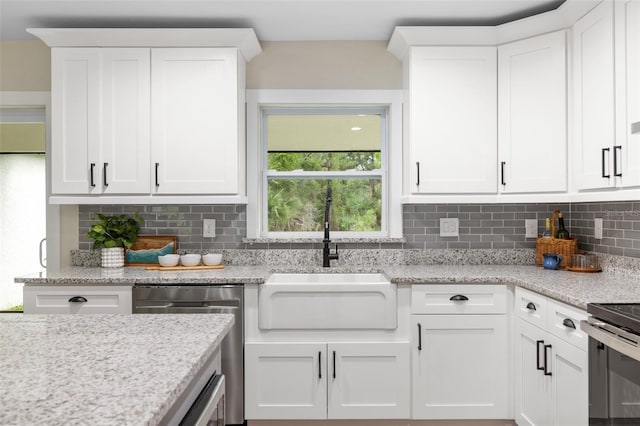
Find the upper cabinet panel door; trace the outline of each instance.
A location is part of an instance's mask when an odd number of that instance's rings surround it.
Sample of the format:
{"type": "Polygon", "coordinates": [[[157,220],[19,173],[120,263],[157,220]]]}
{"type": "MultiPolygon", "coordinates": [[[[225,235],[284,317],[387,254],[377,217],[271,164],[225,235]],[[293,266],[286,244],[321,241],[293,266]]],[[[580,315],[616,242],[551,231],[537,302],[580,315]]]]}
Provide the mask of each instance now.
{"type": "Polygon", "coordinates": [[[498,51],[498,99],[500,190],[505,193],[550,192],[567,191],[567,120],[566,33],[561,31],[499,46],[498,51]]]}
{"type": "Polygon", "coordinates": [[[620,116],[616,118],[617,122],[617,129],[622,147],[622,170],[620,170],[622,185],[626,187],[635,186],[640,186],[640,128],[633,134],[631,127],[635,122],[637,127],[640,127],[640,0],[627,0],[615,3],[616,45],[616,53],[619,60],[617,69],[616,82],[618,89],[616,93],[618,97],[617,104],[617,110],[620,116]],[[626,83],[618,85],[618,81],[626,83]]]}
{"type": "Polygon", "coordinates": [[[101,164],[102,179],[99,183],[104,193],[117,194],[149,194],[150,188],[150,48],[108,48],[101,49],[102,63],[102,76],[101,145],[101,164]]]}
{"type": "Polygon", "coordinates": [[[239,133],[238,104],[238,53],[236,48],[152,48],[152,163],[152,192],[160,194],[238,194],[238,137],[239,133]]]}
{"type": "Polygon", "coordinates": [[[497,131],[496,47],[412,47],[410,51],[409,68],[409,91],[410,101],[409,132],[411,156],[411,192],[416,193],[497,193],[497,131]]]}
{"type": "Polygon", "coordinates": [[[99,149],[99,98],[100,64],[99,49],[83,48],[53,48],[52,56],[52,192],[64,194],[83,194],[98,193],[102,190],[99,184],[101,177],[98,163],[99,149]]]}
{"type": "Polygon", "coordinates": [[[613,168],[613,158],[615,149],[614,52],[613,2],[603,2],[576,23],[573,28],[574,70],[574,135],[577,150],[576,179],[579,189],[595,189],[615,186],[615,172],[613,168]]]}

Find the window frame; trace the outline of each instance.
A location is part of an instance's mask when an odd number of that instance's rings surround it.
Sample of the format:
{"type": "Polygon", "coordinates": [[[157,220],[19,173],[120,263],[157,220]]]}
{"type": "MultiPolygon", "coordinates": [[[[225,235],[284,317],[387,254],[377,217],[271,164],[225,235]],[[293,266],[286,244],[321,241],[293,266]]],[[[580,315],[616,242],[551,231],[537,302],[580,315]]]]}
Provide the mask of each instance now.
{"type": "MultiPolygon", "coordinates": [[[[299,110],[304,107],[310,111],[331,109],[335,111],[356,110],[384,110],[386,114],[385,137],[381,147],[382,171],[376,175],[382,178],[383,191],[382,202],[382,230],[373,232],[346,232],[332,231],[332,238],[353,238],[377,240],[388,238],[402,238],[401,206],[400,199],[402,184],[402,92],[397,90],[247,90],[246,96],[247,102],[247,240],[297,241],[301,242],[321,238],[322,232],[268,232],[267,180],[267,152],[264,135],[263,110],[299,110]]],[[[333,174],[337,177],[351,177],[348,172],[321,172],[323,176],[333,174]]],[[[357,176],[365,177],[366,173],[358,172],[357,176]]]]}

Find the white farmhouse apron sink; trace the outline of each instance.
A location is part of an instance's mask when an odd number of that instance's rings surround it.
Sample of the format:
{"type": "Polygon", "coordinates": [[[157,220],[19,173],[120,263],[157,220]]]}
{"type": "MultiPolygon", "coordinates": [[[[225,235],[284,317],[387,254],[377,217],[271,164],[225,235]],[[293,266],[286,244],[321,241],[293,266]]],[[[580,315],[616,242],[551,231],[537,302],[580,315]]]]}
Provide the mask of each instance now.
{"type": "Polygon", "coordinates": [[[272,275],[265,283],[259,286],[258,310],[259,314],[259,328],[265,330],[304,329],[395,329],[397,325],[397,288],[384,275],[375,273],[314,273],[310,274],[278,273],[272,275]]]}

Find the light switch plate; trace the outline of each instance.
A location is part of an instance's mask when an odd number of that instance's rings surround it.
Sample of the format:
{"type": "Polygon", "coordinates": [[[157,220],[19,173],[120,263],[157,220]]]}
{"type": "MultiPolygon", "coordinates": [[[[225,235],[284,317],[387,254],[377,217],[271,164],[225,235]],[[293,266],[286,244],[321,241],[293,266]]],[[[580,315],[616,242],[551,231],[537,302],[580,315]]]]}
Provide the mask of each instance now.
{"type": "Polygon", "coordinates": [[[459,218],[440,218],[440,237],[455,237],[459,236],[459,218]]]}
{"type": "Polygon", "coordinates": [[[216,235],[216,220],[214,219],[204,219],[203,222],[203,237],[210,238],[214,238],[216,235]]]}
{"type": "Polygon", "coordinates": [[[537,220],[535,219],[525,219],[525,234],[526,232],[525,238],[536,238],[538,235],[537,224],[537,220]]]}
{"type": "Polygon", "coordinates": [[[601,218],[595,218],[594,221],[594,238],[597,239],[602,239],[603,237],[603,219],[601,218]]]}

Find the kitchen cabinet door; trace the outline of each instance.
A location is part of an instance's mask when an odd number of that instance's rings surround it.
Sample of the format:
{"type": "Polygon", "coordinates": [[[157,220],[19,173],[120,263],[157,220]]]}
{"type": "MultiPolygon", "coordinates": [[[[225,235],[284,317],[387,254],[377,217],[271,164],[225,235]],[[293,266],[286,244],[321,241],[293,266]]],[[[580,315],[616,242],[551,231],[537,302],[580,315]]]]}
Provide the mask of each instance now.
{"type": "Polygon", "coordinates": [[[328,418],[335,419],[405,419],[410,417],[410,373],[409,346],[406,342],[390,343],[328,343],[328,418]]]}
{"type": "Polygon", "coordinates": [[[515,421],[520,426],[549,425],[548,410],[548,396],[551,390],[551,381],[549,377],[544,375],[543,366],[544,348],[546,332],[531,324],[517,317],[515,321],[515,421]]]}
{"type": "Polygon", "coordinates": [[[52,180],[52,192],[64,194],[88,194],[101,192],[99,171],[100,103],[100,58],[99,49],[91,48],[53,48],[51,55],[52,77],[52,150],[51,154],[52,180]]]}
{"type": "Polygon", "coordinates": [[[548,371],[552,374],[551,379],[549,415],[550,424],[560,426],[579,426],[588,424],[588,368],[587,353],[554,336],[548,336],[548,342],[551,346],[548,350],[550,354],[548,371]]]}
{"type": "Polygon", "coordinates": [[[240,107],[244,110],[244,99],[239,97],[244,91],[244,69],[236,48],[158,48],[152,50],[152,121],[153,193],[162,194],[237,194],[239,187],[239,155],[240,133],[245,125],[239,113],[240,107]]]}
{"type": "Polygon", "coordinates": [[[150,50],[146,48],[100,48],[102,73],[100,162],[98,174],[102,177],[98,183],[104,194],[150,194],[150,50]]]}
{"type": "Polygon", "coordinates": [[[408,71],[409,117],[407,122],[410,150],[410,180],[411,192],[415,194],[477,193],[497,193],[497,92],[496,47],[434,47],[411,47],[409,60],[404,63],[408,71]]]}
{"type": "Polygon", "coordinates": [[[244,351],[245,363],[245,415],[247,419],[327,419],[327,394],[326,343],[246,343],[244,351]]]}
{"type": "Polygon", "coordinates": [[[614,3],[607,1],[600,4],[577,22],[573,27],[574,75],[574,135],[577,147],[576,177],[578,188],[582,190],[615,187],[616,180],[613,159],[616,154],[615,117],[614,42],[613,11],[614,3]]]}
{"type": "Polygon", "coordinates": [[[509,382],[507,320],[506,315],[412,315],[412,329],[421,333],[413,341],[413,419],[498,419],[510,417],[508,406],[509,382]]]}
{"type": "Polygon", "coordinates": [[[622,147],[622,159],[621,182],[623,187],[633,187],[640,186],[640,129],[634,134],[631,129],[632,123],[640,123],[640,0],[627,0],[615,3],[616,46],[617,66],[616,82],[618,89],[616,93],[617,97],[617,129],[622,147]]]}
{"type": "Polygon", "coordinates": [[[500,191],[504,193],[559,192],[567,190],[567,120],[566,31],[561,31],[498,46],[498,91],[499,155],[500,191]]]}

